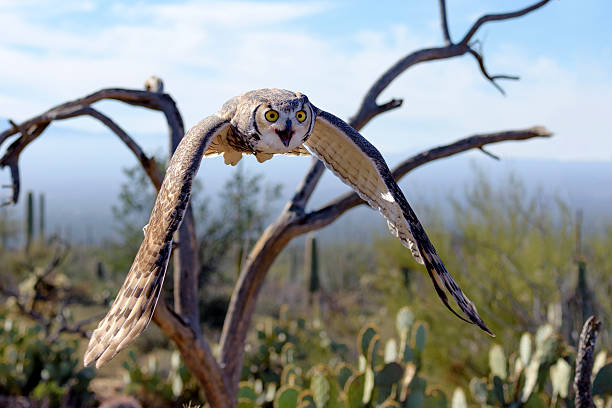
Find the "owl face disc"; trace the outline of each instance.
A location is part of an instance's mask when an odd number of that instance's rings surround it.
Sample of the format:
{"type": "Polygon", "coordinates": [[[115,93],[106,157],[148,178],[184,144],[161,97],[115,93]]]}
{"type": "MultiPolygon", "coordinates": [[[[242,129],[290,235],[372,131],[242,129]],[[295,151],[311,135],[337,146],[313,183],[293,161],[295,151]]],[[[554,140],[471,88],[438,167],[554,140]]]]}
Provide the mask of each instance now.
{"type": "Polygon", "coordinates": [[[306,96],[301,94],[279,89],[263,89],[244,93],[239,99],[249,100],[251,107],[243,112],[238,112],[231,124],[248,138],[254,152],[275,154],[280,153],[286,153],[302,145],[312,131],[315,118],[315,113],[306,96]]]}

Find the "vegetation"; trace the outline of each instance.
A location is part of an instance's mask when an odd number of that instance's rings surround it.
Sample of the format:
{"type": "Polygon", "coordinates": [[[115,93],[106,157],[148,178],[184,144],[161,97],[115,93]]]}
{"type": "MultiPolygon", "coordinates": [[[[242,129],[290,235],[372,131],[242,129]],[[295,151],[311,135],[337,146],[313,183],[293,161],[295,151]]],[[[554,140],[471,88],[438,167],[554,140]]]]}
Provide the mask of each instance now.
{"type": "MultiPolygon", "coordinates": [[[[18,395],[48,406],[92,406],[118,393],[132,394],[146,407],[207,405],[230,407],[236,398],[239,406],[310,407],[403,406],[413,408],[484,406],[515,407],[574,406],[569,382],[574,368],[579,331],[587,317],[595,313],[606,323],[612,318],[611,227],[604,231],[583,231],[579,218],[561,202],[551,203],[528,193],[516,178],[496,190],[483,176],[461,199],[450,199],[454,216],[450,223],[440,215],[450,213],[446,207],[419,211],[448,268],[458,278],[498,337],[494,340],[449,314],[440,304],[422,267],[416,265],[409,251],[387,235],[373,242],[324,242],[310,235],[304,249],[294,238],[333,223],[341,214],[363,203],[356,193],[338,197],[328,205],[312,210],[310,198],[324,170],[322,162],[313,163],[299,189],[267,229],[270,207],[279,189],[264,190],[260,178],[247,175],[239,165],[218,203],[204,197],[202,187],[195,185],[191,204],[178,231],[176,269],[168,272],[164,293],[153,319],[158,323],[137,340],[131,353],[121,353],[92,379],[90,370],[80,368],[79,362],[92,324],[106,310],[132,262],[156,193],[162,184],[164,162],[148,156],[122,128],[92,104],[109,99],[163,113],[170,132],[171,155],[185,133],[181,113],[159,78],[151,77],[146,90],[108,88],[62,104],[0,132],[0,145],[14,136],[0,158],[0,167],[10,168],[12,204],[18,202],[20,187],[19,155],[55,121],[86,115],[101,123],[124,142],[141,165],[128,171],[115,212],[120,238],[94,247],[68,244],[66,238],[45,236],[44,198],[39,199],[39,240],[35,240],[35,195],[27,194],[25,219],[18,223],[10,213],[0,211],[0,375],[0,399],[18,395]],[[117,373],[125,374],[119,384],[103,387],[104,377],[118,379],[117,373]]],[[[519,78],[488,73],[482,49],[481,28],[486,24],[522,17],[548,4],[543,0],[509,13],[483,15],[475,20],[460,40],[450,33],[445,0],[438,3],[442,43],[408,53],[383,71],[364,96],[349,124],[358,131],[380,114],[399,108],[403,100],[381,98],[389,85],[410,68],[421,63],[466,55],[474,58],[483,77],[503,93],[498,81],[519,78]]],[[[543,126],[476,135],[408,158],[392,171],[398,180],[419,165],[476,148],[489,155],[484,147],[494,143],[552,136],[543,126]]],[[[608,323],[601,333],[592,390],[598,408],[611,407],[611,368],[606,351],[611,341],[608,323]]]]}
{"type": "MultiPolygon", "coordinates": [[[[454,320],[438,303],[427,279],[393,239],[378,238],[372,249],[356,243],[338,243],[326,249],[309,237],[302,258],[291,247],[273,268],[273,284],[285,286],[290,304],[264,303],[259,309],[255,331],[248,341],[239,392],[240,406],[361,406],[376,406],[459,407],[464,399],[468,405],[507,406],[572,406],[573,398],[569,383],[574,371],[576,332],[582,326],[573,322],[585,304],[606,322],[611,310],[608,297],[610,261],[604,252],[612,242],[611,228],[601,232],[583,231],[577,245],[577,226],[570,210],[560,202],[547,203],[540,194],[529,195],[518,180],[511,178],[505,188],[494,189],[483,175],[464,197],[453,200],[456,222],[453,226],[430,220],[432,234],[451,271],[455,271],[497,335],[495,341],[454,320]],[[364,317],[345,319],[350,310],[364,317]],[[374,264],[367,266],[363,260],[372,256],[374,264]]],[[[77,317],[104,310],[136,248],[127,249],[127,241],[98,248],[69,247],[57,238],[47,242],[33,242],[29,254],[14,249],[0,252],[3,300],[0,330],[1,394],[26,395],[48,401],[53,406],[87,406],[95,401],[90,386],[94,371],[80,368],[84,324],[77,317]]],[[[223,299],[217,313],[201,314],[211,333],[218,330],[241,253],[237,243],[249,235],[241,235],[265,215],[266,192],[261,192],[256,178],[245,178],[240,168],[222,200],[224,212],[216,213],[246,227],[232,232],[208,211],[207,234],[215,236],[218,253],[200,251],[205,281],[214,283],[214,293],[223,299]],[[229,201],[246,194],[252,199],[230,207],[229,201]],[[232,211],[243,212],[248,204],[250,220],[230,215],[232,211]]],[[[198,385],[175,351],[161,352],[171,346],[150,329],[130,354],[121,357],[125,371],[122,392],[131,394],[148,406],[176,406],[203,401],[198,385]]],[[[146,213],[147,207],[137,204],[138,172],[130,172],[121,197],[122,231],[137,230],[139,212],[146,213]]],[[[595,370],[599,404],[610,393],[611,370],[605,350],[610,348],[609,325],[604,324],[595,370]]],[[[425,210],[427,220],[435,219],[439,209],[425,210]]],[[[211,286],[203,285],[202,297],[212,293],[211,286]]]]}
{"type": "MultiPolygon", "coordinates": [[[[320,328],[315,329],[302,318],[289,319],[287,307],[282,306],[280,318],[266,318],[257,331],[257,335],[247,354],[238,396],[238,407],[357,407],[460,408],[472,405],[496,407],[574,407],[571,383],[575,369],[575,350],[567,344],[548,322],[533,333],[524,332],[515,348],[507,358],[502,346],[493,343],[488,354],[488,369],[485,377],[473,377],[466,388],[454,387],[451,392],[445,392],[443,384],[423,370],[427,338],[426,324],[417,321],[408,307],[401,308],[395,319],[396,337],[384,341],[374,325],[366,325],[359,332],[356,343],[357,360],[353,362],[347,346],[333,342],[326,331],[320,328]]],[[[128,389],[138,389],[140,398],[150,398],[147,406],[168,406],[172,400],[185,402],[185,396],[196,397],[193,380],[175,353],[172,357],[172,368],[167,376],[162,375],[155,361],[151,360],[146,374],[135,364],[128,364],[130,383],[128,389]]],[[[606,364],[607,352],[603,349],[596,357],[593,372],[593,390],[598,406],[608,406],[612,401],[612,361],[606,364]]]]}
{"type": "Polygon", "coordinates": [[[30,396],[39,401],[44,401],[51,406],[80,407],[90,406],[93,401],[93,395],[88,388],[90,383],[94,376],[94,370],[90,368],[82,368],[77,350],[77,341],[73,339],[68,340],[61,337],[51,341],[44,334],[44,328],[39,324],[24,324],[7,317],[6,313],[1,313],[0,320],[3,324],[0,328],[0,395],[7,396],[30,396]]]}
{"type": "MultiPolygon", "coordinates": [[[[567,343],[574,346],[586,317],[580,316],[578,323],[574,323],[578,306],[575,301],[580,298],[592,303],[594,312],[606,323],[612,318],[610,264],[604,248],[612,245],[609,227],[596,231],[582,231],[572,211],[559,200],[547,199],[537,192],[530,194],[520,180],[512,177],[504,185],[494,189],[489,181],[481,174],[473,186],[466,190],[465,198],[452,200],[454,210],[453,225],[446,225],[440,221],[439,210],[429,209],[427,218],[432,237],[449,270],[453,271],[468,294],[505,348],[511,348],[520,332],[534,332],[546,322],[551,322],[567,343]]],[[[487,349],[490,340],[467,325],[440,323],[452,319],[430,294],[429,281],[409,254],[391,239],[383,238],[376,243],[380,268],[376,271],[381,278],[371,282],[379,294],[378,304],[396,311],[403,299],[414,299],[411,304],[416,315],[427,322],[432,332],[433,347],[427,351],[428,360],[434,362],[431,368],[438,376],[451,369],[464,376],[464,381],[475,375],[481,375],[486,365],[486,355],[481,353],[475,360],[472,350],[487,349]],[[458,347],[448,348],[447,338],[459,339],[458,347]]],[[[602,335],[607,347],[611,345],[609,335],[602,335]]]]}

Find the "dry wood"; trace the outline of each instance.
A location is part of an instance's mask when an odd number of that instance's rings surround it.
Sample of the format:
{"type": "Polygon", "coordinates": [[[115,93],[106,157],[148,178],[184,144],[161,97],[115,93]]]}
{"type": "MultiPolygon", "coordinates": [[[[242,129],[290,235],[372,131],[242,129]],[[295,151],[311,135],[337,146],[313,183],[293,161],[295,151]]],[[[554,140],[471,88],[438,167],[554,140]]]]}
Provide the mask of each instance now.
{"type": "MultiPolygon", "coordinates": [[[[110,99],[163,112],[169,128],[170,152],[175,150],[183,136],[184,130],[182,118],[173,99],[167,94],[146,91],[111,88],[98,91],[84,97],[58,105],[39,115],[18,124],[11,122],[12,127],[0,133],[0,146],[12,136],[20,134],[8,147],[0,160],[0,167],[9,167],[11,171],[12,187],[11,203],[16,203],[19,195],[20,183],[18,162],[21,152],[42,133],[53,121],[88,115],[100,121],[122,140],[135,156],[156,190],[160,189],[162,178],[155,159],[147,156],[139,145],[113,120],[90,105],[99,101],[110,99]]],[[[165,303],[158,305],[154,319],[166,334],[176,342],[179,349],[189,344],[187,350],[192,355],[183,354],[183,359],[193,372],[210,400],[223,401],[229,399],[223,387],[219,387],[215,380],[215,372],[221,377],[218,365],[210,365],[214,358],[206,341],[199,330],[199,310],[197,300],[197,264],[197,246],[193,214],[189,205],[175,239],[177,246],[173,252],[174,260],[175,311],[171,312],[165,303]],[[202,371],[212,373],[204,376],[202,371]],[[200,357],[194,360],[194,356],[200,357]]],[[[64,331],[71,331],[67,326],[64,331]]]]}
{"type": "MultiPolygon", "coordinates": [[[[256,300],[267,272],[273,261],[292,238],[299,235],[327,225],[347,210],[360,203],[338,197],[336,204],[328,208],[329,218],[304,218],[304,208],[324,170],[324,165],[317,160],[310,168],[292,199],[287,204],[277,220],[268,227],[257,242],[248,257],[233,293],[221,336],[219,361],[225,372],[232,396],[236,393],[240,375],[246,335],[253,315],[256,300]]],[[[401,59],[380,76],[367,92],[357,112],[348,123],[358,131],[377,115],[401,106],[402,100],[393,99],[386,103],[379,105],[376,101],[379,95],[400,75],[410,67],[423,62],[450,58],[471,52],[469,42],[483,24],[490,21],[497,21],[519,17],[543,6],[551,0],[543,0],[533,5],[515,12],[482,16],[476,21],[460,43],[454,44],[450,40],[447,21],[442,21],[443,35],[450,44],[445,46],[418,50],[401,59]]],[[[536,131],[517,139],[511,139],[517,134],[502,132],[497,134],[498,140],[523,140],[533,137],[550,136],[550,132],[538,127],[536,131]],[[503,139],[504,133],[509,139],[503,139]]],[[[446,20],[446,9],[444,0],[439,0],[442,20],[446,20]]],[[[490,82],[496,82],[482,67],[481,71],[490,82]]],[[[421,165],[434,159],[427,160],[424,152],[421,165]]],[[[475,143],[474,147],[483,147],[475,143]]]]}
{"type": "MultiPolygon", "coordinates": [[[[324,171],[324,166],[316,159],[312,164],[294,195],[276,220],[264,232],[255,245],[244,264],[233,294],[221,337],[219,358],[215,360],[208,344],[200,332],[197,299],[197,266],[195,232],[192,212],[189,208],[176,238],[179,253],[175,255],[175,311],[171,310],[163,301],[159,303],[153,319],[177,345],[184,362],[198,380],[211,407],[230,407],[234,405],[241,368],[246,337],[252,318],[257,298],[269,267],[283,249],[294,237],[330,224],[348,210],[364,202],[354,193],[343,194],[315,211],[305,213],[306,205],[324,171]]],[[[155,187],[159,188],[161,179],[154,161],[146,156],[142,150],[117,124],[89,105],[104,99],[114,99],[133,105],[161,111],[165,114],[170,131],[170,152],[174,151],[184,133],[182,118],[172,98],[165,93],[118,89],[104,89],[85,97],[59,105],[40,115],[18,124],[11,122],[12,127],[0,134],[0,146],[14,134],[21,134],[7,149],[0,161],[0,167],[10,167],[12,179],[12,201],[16,203],[19,192],[19,174],[18,161],[20,152],[41,134],[52,121],[80,115],[88,115],[102,122],[121,139],[136,156],[155,187]]],[[[423,49],[412,52],[395,63],[372,84],[350,124],[358,130],[379,114],[395,109],[402,105],[402,99],[395,99],[379,104],[376,99],[395,79],[409,68],[419,63],[450,58],[468,54],[475,58],[484,77],[503,93],[496,81],[500,79],[519,79],[508,75],[491,75],[485,68],[482,54],[474,49],[473,38],[484,23],[518,18],[547,4],[551,0],[543,0],[523,9],[508,13],[483,15],[473,24],[460,42],[454,44],[449,31],[445,0],[439,0],[440,20],[444,46],[423,49]]],[[[426,151],[405,160],[392,171],[396,181],[415,168],[435,160],[476,148],[495,158],[483,148],[489,144],[512,140],[516,141],[552,135],[545,128],[534,128],[471,136],[451,144],[426,151]]]]}
{"type": "Polygon", "coordinates": [[[594,407],[591,379],[594,361],[594,354],[595,344],[598,333],[601,328],[601,322],[596,319],[595,316],[591,316],[585,323],[581,332],[576,361],[576,371],[573,386],[575,394],[575,404],[576,408],[590,408],[594,407]]]}

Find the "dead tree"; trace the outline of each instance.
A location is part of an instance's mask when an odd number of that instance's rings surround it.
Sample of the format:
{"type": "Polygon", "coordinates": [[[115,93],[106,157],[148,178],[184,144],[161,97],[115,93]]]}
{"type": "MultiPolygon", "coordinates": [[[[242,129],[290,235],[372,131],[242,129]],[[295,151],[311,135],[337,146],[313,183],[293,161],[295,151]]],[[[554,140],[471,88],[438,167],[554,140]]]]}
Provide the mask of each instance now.
{"type": "Polygon", "coordinates": [[[578,350],[576,358],[576,369],[573,387],[575,394],[575,404],[576,408],[589,408],[594,407],[591,378],[593,369],[595,344],[598,334],[601,328],[601,322],[594,316],[590,316],[585,323],[580,336],[578,350]]]}
{"type": "MultiPolygon", "coordinates": [[[[278,217],[264,232],[255,244],[244,264],[232,295],[219,346],[219,355],[215,357],[200,330],[197,302],[197,272],[196,241],[193,215],[189,208],[178,232],[178,253],[174,253],[175,275],[174,306],[170,307],[161,298],[154,315],[154,320],[164,333],[175,342],[185,363],[200,383],[208,402],[215,407],[232,407],[235,402],[247,333],[250,326],[257,298],[270,266],[286,245],[295,237],[331,224],[347,211],[364,203],[354,192],[341,195],[316,210],[307,212],[305,208],[324,171],[322,163],[314,159],[301,183],[278,217]]],[[[159,190],[161,178],[153,158],[147,156],[134,140],[114,121],[91,105],[101,100],[110,99],[159,111],[165,115],[170,131],[170,153],[174,151],[184,133],[183,121],[173,99],[159,88],[150,86],[150,91],[122,89],[104,89],[82,98],[59,105],[42,114],[18,124],[11,121],[11,127],[0,134],[0,146],[14,135],[19,135],[8,147],[0,162],[0,167],[9,167],[12,178],[12,204],[17,202],[20,185],[18,161],[20,153],[54,121],[87,115],[106,125],[135,155],[154,186],[159,190]]],[[[438,47],[417,50],[402,58],[384,72],[369,89],[349,124],[358,131],[378,115],[400,107],[402,99],[393,99],[384,103],[377,102],[378,97],[394,80],[408,69],[420,63],[468,55],[474,58],[482,75],[503,94],[498,82],[502,79],[517,80],[515,76],[490,74],[485,66],[483,55],[475,48],[478,42],[473,39],[480,28],[487,23],[521,17],[547,4],[551,0],[542,0],[526,8],[512,12],[485,15],[476,20],[459,42],[453,41],[448,27],[445,0],[439,0],[440,18],[444,44],[438,47]]],[[[483,149],[486,145],[506,141],[519,141],[539,137],[551,137],[551,133],[543,127],[532,128],[475,135],[420,153],[405,160],[392,170],[396,181],[415,168],[430,162],[477,148],[492,157],[497,158],[483,149]]]]}

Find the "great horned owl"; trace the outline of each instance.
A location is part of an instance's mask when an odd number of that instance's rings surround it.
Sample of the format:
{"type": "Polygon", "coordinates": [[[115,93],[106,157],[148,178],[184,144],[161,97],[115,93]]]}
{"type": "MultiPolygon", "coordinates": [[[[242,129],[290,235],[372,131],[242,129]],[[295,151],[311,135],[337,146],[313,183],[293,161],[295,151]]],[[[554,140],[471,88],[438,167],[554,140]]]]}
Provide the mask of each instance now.
{"type": "Polygon", "coordinates": [[[234,165],[246,154],[254,154],[261,163],[276,154],[314,155],[373,208],[378,209],[386,219],[391,230],[412,253],[419,264],[424,264],[439,297],[452,312],[463,320],[476,324],[486,332],[492,334],[479,316],[473,303],[467,298],[446,269],[416,216],[394,179],[379,151],[354,129],[337,117],[314,106],[305,95],[281,89],[262,89],[244,93],[227,101],[217,113],[202,120],[190,129],[180,143],[172,157],[145,231],[145,236],[124,283],[109,312],[94,331],[84,358],[85,366],[95,362],[99,368],[134,340],[148,325],[160,294],[172,246],[173,235],[179,226],[190,197],[192,182],[203,156],[223,155],[226,163],[234,165]],[[451,294],[466,318],[451,309],[446,291],[451,294]]]}

